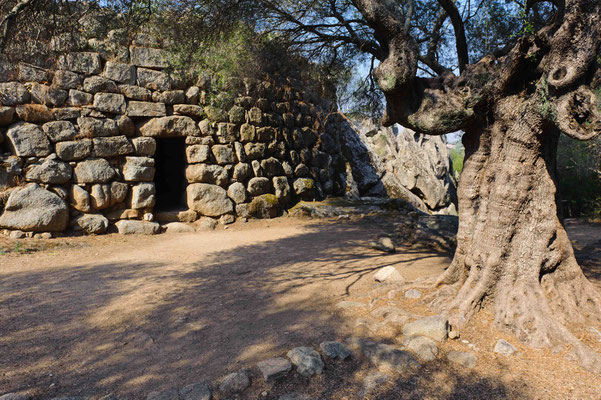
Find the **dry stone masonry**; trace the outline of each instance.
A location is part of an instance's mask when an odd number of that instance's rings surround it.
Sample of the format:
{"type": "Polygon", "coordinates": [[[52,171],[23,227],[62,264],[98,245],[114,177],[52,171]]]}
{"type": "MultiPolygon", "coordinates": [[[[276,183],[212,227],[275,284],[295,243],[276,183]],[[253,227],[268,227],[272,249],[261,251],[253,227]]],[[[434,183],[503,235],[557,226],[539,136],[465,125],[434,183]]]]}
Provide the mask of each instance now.
{"type": "Polygon", "coordinates": [[[204,104],[205,88],[201,85],[191,85],[169,72],[166,52],[158,48],[131,45],[114,47],[114,52],[74,52],[61,56],[55,69],[49,70],[26,64],[7,65],[0,83],[0,228],[30,232],[62,232],[70,229],[99,235],[112,227],[122,233],[159,233],[155,218],[162,215],[162,222],[193,222],[206,217],[228,223],[240,217],[273,217],[299,199],[310,200],[332,194],[341,187],[333,179],[338,154],[323,150],[321,110],[298,86],[246,81],[222,108],[204,104]],[[157,213],[161,199],[170,197],[172,213],[157,213]],[[171,170],[166,176],[158,168],[171,170]]]}

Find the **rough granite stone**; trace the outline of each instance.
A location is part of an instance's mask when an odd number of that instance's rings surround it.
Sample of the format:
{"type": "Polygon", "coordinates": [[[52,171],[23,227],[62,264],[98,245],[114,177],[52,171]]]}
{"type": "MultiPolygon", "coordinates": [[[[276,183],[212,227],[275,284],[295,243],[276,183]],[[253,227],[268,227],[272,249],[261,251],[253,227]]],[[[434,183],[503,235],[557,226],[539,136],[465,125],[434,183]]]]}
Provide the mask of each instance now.
{"type": "Polygon", "coordinates": [[[406,336],[417,335],[426,336],[436,341],[442,341],[446,340],[448,336],[449,326],[448,319],[440,315],[436,315],[419,319],[408,324],[403,327],[403,335],[406,336]]]}
{"type": "Polygon", "coordinates": [[[96,159],[89,159],[79,162],[74,169],[74,179],[75,183],[105,183],[111,181],[115,176],[115,171],[109,163],[108,161],[102,158],[96,159]]]}
{"type": "Polygon", "coordinates": [[[257,363],[257,367],[261,373],[263,377],[266,382],[271,382],[277,380],[286,376],[290,371],[292,367],[291,363],[285,358],[278,357],[265,360],[257,363]]]}
{"type": "Polygon", "coordinates": [[[47,137],[39,126],[34,124],[23,122],[19,122],[10,126],[6,134],[10,145],[14,151],[14,154],[21,157],[43,157],[49,155],[52,150],[51,145],[47,137]]]}
{"type": "Polygon", "coordinates": [[[160,233],[161,229],[159,224],[154,222],[141,221],[137,220],[121,220],[115,223],[116,228],[117,227],[119,234],[126,235],[131,234],[154,235],[160,233]]]}
{"type": "Polygon", "coordinates": [[[296,347],[288,352],[287,355],[290,360],[297,368],[298,374],[309,377],[316,374],[320,374],[323,372],[324,364],[318,352],[309,347],[296,347]]]}
{"type": "Polygon", "coordinates": [[[189,184],[187,188],[187,202],[189,209],[196,211],[201,215],[214,217],[218,217],[222,215],[232,213],[234,209],[232,201],[228,198],[226,190],[219,186],[202,183],[189,184]]]}

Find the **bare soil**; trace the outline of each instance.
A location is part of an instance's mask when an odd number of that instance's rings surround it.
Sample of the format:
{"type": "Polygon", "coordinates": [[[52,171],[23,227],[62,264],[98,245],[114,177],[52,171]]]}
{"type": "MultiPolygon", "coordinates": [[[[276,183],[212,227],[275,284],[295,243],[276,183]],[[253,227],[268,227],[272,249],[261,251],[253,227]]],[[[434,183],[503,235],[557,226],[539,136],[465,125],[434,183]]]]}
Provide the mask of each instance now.
{"type": "MultiPolygon", "coordinates": [[[[450,262],[450,255],[422,247],[404,246],[391,255],[368,248],[365,243],[393,230],[394,218],[370,217],[351,221],[280,219],[236,224],[210,232],[159,235],[154,237],[113,235],[42,240],[0,240],[0,374],[0,393],[23,392],[42,398],[65,396],[101,396],[113,393],[125,398],[144,398],[148,392],[177,387],[204,380],[211,381],[266,358],[283,355],[291,348],[302,345],[317,346],[322,340],[342,340],[356,334],[355,323],[366,311],[340,310],[335,305],[342,300],[365,301],[376,307],[388,303],[381,287],[372,280],[375,270],[393,264],[409,282],[439,275],[450,262]]],[[[385,388],[372,398],[458,399],[469,398],[601,399],[600,378],[581,369],[563,350],[533,349],[520,345],[511,335],[492,328],[488,315],[482,312],[476,323],[460,335],[476,348],[457,340],[440,345],[443,354],[450,350],[474,351],[478,356],[478,366],[470,370],[449,364],[444,357],[425,365],[418,375],[406,377],[385,388]],[[491,352],[498,338],[505,338],[519,348],[518,354],[509,358],[491,352]]],[[[268,398],[277,394],[300,389],[325,399],[358,399],[362,378],[371,371],[363,359],[329,364],[324,375],[308,380],[296,377],[270,387],[268,398]]],[[[570,221],[567,228],[587,276],[601,289],[601,226],[570,221]]],[[[395,300],[412,313],[424,315],[431,313],[420,300],[408,300],[401,296],[395,300]]],[[[601,353],[601,341],[581,328],[581,339],[601,353]]],[[[255,382],[245,398],[258,398],[264,387],[255,382]]],[[[394,335],[380,340],[398,342],[394,335]]]]}

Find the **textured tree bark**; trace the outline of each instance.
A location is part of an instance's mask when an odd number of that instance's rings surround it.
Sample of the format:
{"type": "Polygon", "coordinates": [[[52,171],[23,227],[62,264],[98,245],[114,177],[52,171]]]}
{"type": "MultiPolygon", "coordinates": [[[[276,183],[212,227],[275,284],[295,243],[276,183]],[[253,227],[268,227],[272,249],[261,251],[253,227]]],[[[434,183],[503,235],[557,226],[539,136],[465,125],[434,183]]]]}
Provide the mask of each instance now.
{"type": "Polygon", "coordinates": [[[556,189],[554,178],[555,160],[559,131],[543,119],[536,100],[511,96],[499,101],[487,121],[488,125],[471,127],[464,136],[466,158],[458,191],[460,220],[457,249],[452,264],[436,283],[439,289],[433,297],[432,305],[439,310],[451,314],[451,324],[462,327],[483,306],[493,312],[495,324],[514,333],[520,340],[534,347],[546,347],[568,343],[585,368],[601,373],[601,358],[577,339],[567,327],[585,323],[601,321],[601,296],[583,274],[574,257],[572,246],[558,217],[555,199],[556,189]]]}

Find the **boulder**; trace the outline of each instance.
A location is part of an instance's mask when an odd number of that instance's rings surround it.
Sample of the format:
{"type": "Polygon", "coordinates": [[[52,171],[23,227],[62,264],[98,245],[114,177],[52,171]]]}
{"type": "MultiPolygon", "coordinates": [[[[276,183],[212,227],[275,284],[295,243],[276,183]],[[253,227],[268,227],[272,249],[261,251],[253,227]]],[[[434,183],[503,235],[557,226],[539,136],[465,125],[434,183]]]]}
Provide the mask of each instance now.
{"type": "Polygon", "coordinates": [[[247,124],[243,124],[240,129],[240,140],[243,142],[251,142],[255,141],[255,128],[253,125],[247,124]]]}
{"type": "Polygon", "coordinates": [[[139,182],[149,182],[154,179],[155,169],[155,162],[153,158],[147,157],[126,157],[125,160],[126,160],[122,170],[123,172],[123,177],[126,181],[139,182]]]}
{"type": "Polygon", "coordinates": [[[248,159],[250,160],[254,160],[263,158],[265,154],[266,146],[264,143],[246,143],[244,147],[244,150],[248,159]]]}
{"type": "MultiPolygon", "coordinates": [[[[129,99],[142,101],[145,102],[151,100],[151,91],[145,88],[139,86],[131,85],[119,85],[118,88],[119,92],[129,99]]],[[[167,114],[165,114],[157,116],[163,116],[167,114]]]]}
{"type": "MultiPolygon", "coordinates": [[[[279,202],[276,196],[272,194],[266,194],[259,196],[255,197],[251,202],[248,207],[248,212],[251,217],[262,219],[273,218],[277,217],[280,213],[281,209],[279,202]]],[[[246,216],[238,213],[239,217],[246,216]]]]}
{"type": "Polygon", "coordinates": [[[97,111],[115,114],[124,114],[126,111],[126,107],[125,98],[122,94],[110,93],[96,93],[94,96],[93,106],[97,111]]]}
{"type": "Polygon", "coordinates": [[[21,157],[44,157],[50,154],[52,151],[51,145],[47,137],[39,126],[30,123],[22,122],[18,122],[18,123],[11,125],[6,134],[10,145],[14,151],[14,154],[21,157]]]}
{"type": "Polygon", "coordinates": [[[136,128],[134,123],[132,119],[125,115],[119,115],[114,119],[117,125],[117,129],[120,134],[127,136],[133,136],[136,132],[136,128]]]}
{"type": "Polygon", "coordinates": [[[77,185],[72,185],[70,195],[70,203],[72,207],[79,211],[84,212],[91,212],[91,201],[89,193],[82,187],[77,185]]]}
{"type": "Polygon", "coordinates": [[[129,190],[129,185],[125,183],[115,181],[110,184],[110,205],[112,206],[119,203],[123,202],[125,199],[129,190]]]}
{"type": "Polygon", "coordinates": [[[211,148],[207,145],[192,145],[186,147],[186,155],[188,163],[203,163],[209,161],[211,153],[211,148]]]}
{"type": "Polygon", "coordinates": [[[211,149],[212,153],[214,156],[217,163],[221,165],[229,164],[233,164],[236,160],[235,158],[233,149],[231,145],[214,145],[211,149]]]}
{"type": "Polygon", "coordinates": [[[132,145],[126,136],[116,136],[112,137],[100,137],[92,139],[93,143],[94,155],[97,157],[113,157],[127,155],[132,153],[134,149],[132,145]]]}
{"type": "Polygon", "coordinates": [[[68,96],[67,104],[71,106],[79,107],[87,105],[92,104],[94,97],[93,95],[85,92],[74,89],[70,89],[68,96]]]}
{"type": "Polygon", "coordinates": [[[138,137],[131,140],[134,147],[135,154],[139,156],[153,156],[156,151],[156,143],[155,139],[148,137],[138,137]]]}
{"type": "Polygon", "coordinates": [[[167,59],[167,53],[165,50],[154,48],[140,47],[136,47],[132,46],[129,50],[131,63],[139,67],[154,68],[165,68],[168,66],[167,59]]]}
{"type": "Polygon", "coordinates": [[[191,164],[186,169],[186,179],[191,183],[207,183],[216,184],[220,186],[225,186],[229,181],[229,176],[225,168],[217,165],[199,164],[191,164]]]}
{"type": "Polygon", "coordinates": [[[118,229],[118,233],[124,235],[132,234],[153,235],[160,233],[161,229],[159,224],[154,222],[141,221],[137,220],[121,220],[115,223],[115,225],[118,229]]]}
{"type": "Polygon", "coordinates": [[[448,336],[449,326],[448,319],[440,315],[436,315],[419,319],[408,324],[403,327],[403,335],[408,336],[415,335],[428,337],[436,341],[442,341],[446,340],[448,336]]]}
{"type": "Polygon", "coordinates": [[[396,250],[394,244],[390,238],[388,237],[382,237],[377,240],[378,241],[372,242],[370,242],[370,247],[374,249],[390,253],[392,253],[396,250]]]}
{"type": "Polygon", "coordinates": [[[308,377],[316,374],[320,374],[323,372],[324,364],[318,352],[309,347],[296,347],[288,352],[287,356],[296,367],[299,374],[308,377]]]}
{"type": "Polygon", "coordinates": [[[74,181],[77,183],[105,183],[111,181],[116,175],[115,171],[107,160],[101,158],[97,159],[89,159],[84,161],[78,162],[74,170],[74,181]]]}
{"type": "Polygon", "coordinates": [[[67,161],[73,161],[80,160],[86,158],[90,156],[92,152],[92,139],[83,139],[76,141],[68,141],[56,143],[55,149],[57,154],[60,159],[67,161]]]}
{"type": "Polygon", "coordinates": [[[283,175],[284,173],[282,166],[279,160],[273,157],[269,158],[261,161],[261,167],[266,175],[267,177],[271,178],[275,176],[283,175]]]}
{"type": "Polygon", "coordinates": [[[188,233],[195,232],[195,231],[194,227],[185,223],[179,222],[171,222],[164,225],[163,224],[163,229],[164,229],[166,233],[188,233]]]}
{"type": "Polygon", "coordinates": [[[232,395],[243,391],[250,386],[250,380],[248,372],[245,370],[240,370],[242,371],[232,373],[228,375],[224,378],[219,386],[219,391],[224,395],[232,395]]]}
{"type": "Polygon", "coordinates": [[[166,137],[173,136],[177,137],[182,136],[200,136],[200,131],[192,118],[184,116],[167,116],[169,117],[154,118],[145,123],[140,127],[140,131],[143,136],[158,137],[166,137]]]}
{"type": "Polygon", "coordinates": [[[24,63],[18,63],[18,74],[17,79],[21,81],[32,82],[44,82],[48,80],[51,76],[48,71],[42,68],[32,65],[24,63]]]}
{"type": "Polygon", "coordinates": [[[516,351],[517,353],[517,348],[510,343],[502,339],[499,339],[496,343],[494,347],[494,352],[508,356],[513,355],[516,351]]]}
{"type": "Polygon", "coordinates": [[[219,186],[202,183],[189,184],[187,188],[187,202],[189,209],[196,211],[200,214],[205,216],[218,217],[225,214],[233,213],[234,209],[232,201],[228,198],[226,190],[219,186]]]}
{"type": "Polygon", "coordinates": [[[42,162],[30,166],[26,174],[26,180],[41,183],[58,185],[66,183],[71,179],[72,173],[72,168],[67,164],[49,157],[42,162]]]}
{"type": "Polygon", "coordinates": [[[174,104],[173,109],[175,114],[187,116],[200,119],[203,115],[203,108],[197,105],[187,104],[174,104]]]}
{"type": "Polygon", "coordinates": [[[230,198],[237,204],[245,203],[247,196],[246,190],[245,185],[239,182],[235,182],[228,187],[227,193],[230,198]]]}
{"type": "Polygon", "coordinates": [[[259,196],[268,193],[270,190],[270,179],[263,177],[256,177],[251,179],[248,183],[248,192],[253,196],[259,196]]]}
{"type": "Polygon", "coordinates": [[[185,103],[185,95],[183,90],[170,90],[162,92],[155,91],[152,95],[152,100],[155,102],[160,102],[171,105],[185,103]]]}
{"type": "Polygon", "coordinates": [[[233,175],[233,180],[239,182],[244,182],[249,179],[252,175],[253,174],[252,169],[250,165],[246,163],[239,163],[235,165],[233,175]]]}
{"type": "Polygon", "coordinates": [[[402,276],[395,267],[391,266],[387,266],[380,269],[374,274],[374,279],[378,282],[401,282],[404,280],[402,276]]]}
{"type": "Polygon", "coordinates": [[[66,90],[70,89],[74,89],[78,88],[81,84],[81,78],[79,74],[70,71],[62,70],[57,70],[54,74],[52,84],[52,86],[58,89],[66,90]]]}
{"type": "Polygon", "coordinates": [[[6,107],[0,106],[0,126],[4,126],[9,125],[12,121],[15,113],[15,109],[12,107],[6,107]]]}
{"type": "Polygon", "coordinates": [[[0,217],[0,227],[25,231],[42,232],[57,232],[64,231],[67,227],[69,214],[67,204],[57,195],[45,189],[34,183],[31,183],[22,188],[13,190],[10,195],[6,204],[4,212],[0,217]]]}
{"type": "Polygon", "coordinates": [[[290,200],[291,194],[291,189],[287,178],[282,176],[278,177],[274,177],[272,180],[273,186],[275,191],[275,195],[282,204],[286,203],[290,200]]]}
{"type": "Polygon", "coordinates": [[[294,181],[293,186],[295,193],[302,198],[312,197],[314,193],[315,187],[315,183],[313,179],[307,178],[299,178],[294,181]]]}
{"type": "Polygon", "coordinates": [[[158,103],[142,101],[129,101],[127,106],[126,115],[133,117],[161,117],[166,116],[166,108],[164,103],[158,103]]]}
{"type": "Polygon", "coordinates": [[[133,209],[144,209],[153,207],[155,203],[155,187],[154,183],[142,183],[132,186],[132,205],[131,205],[133,209]]]}
{"type": "Polygon", "coordinates": [[[75,223],[80,229],[89,234],[102,234],[106,232],[108,227],[109,222],[107,218],[100,214],[85,214],[80,216],[75,219],[75,223]]]}
{"type": "Polygon", "coordinates": [[[70,141],[74,139],[77,135],[77,131],[71,122],[67,121],[54,121],[43,124],[42,128],[44,132],[52,142],[70,141]]]}
{"type": "Polygon", "coordinates": [[[106,184],[95,184],[91,187],[90,194],[90,198],[91,204],[94,209],[98,210],[106,208],[110,205],[110,185],[106,184]]]}

